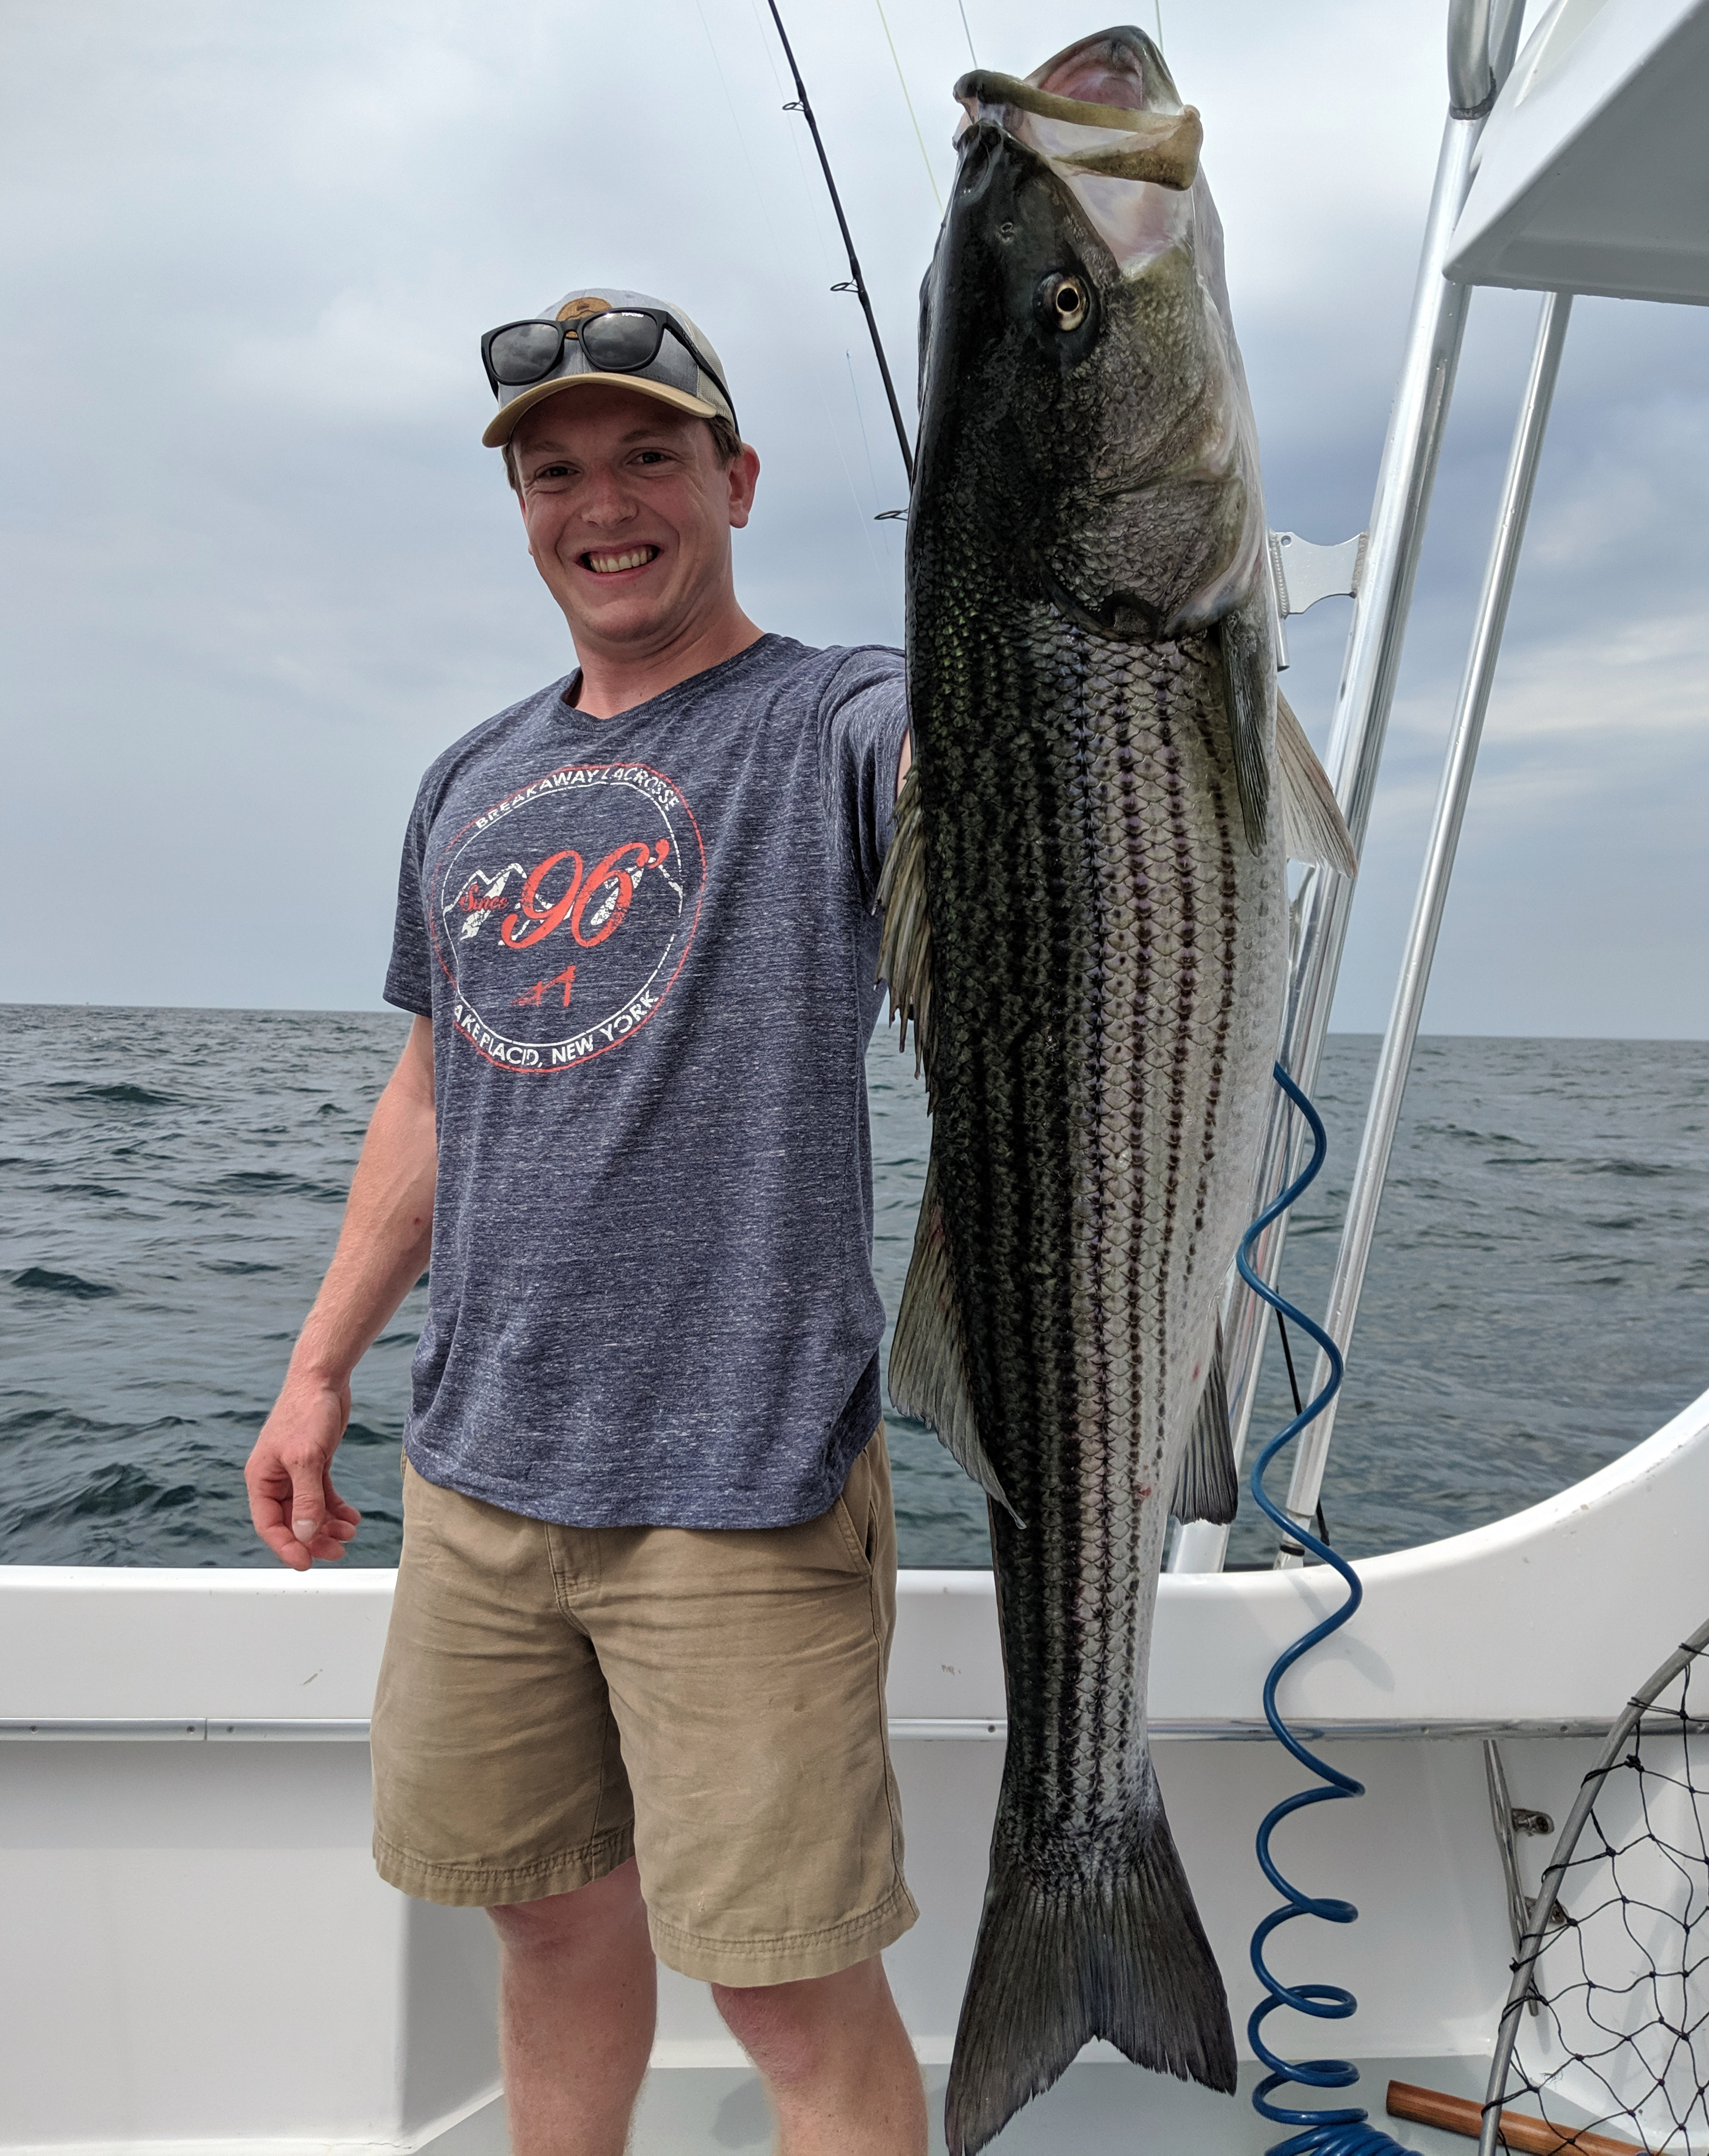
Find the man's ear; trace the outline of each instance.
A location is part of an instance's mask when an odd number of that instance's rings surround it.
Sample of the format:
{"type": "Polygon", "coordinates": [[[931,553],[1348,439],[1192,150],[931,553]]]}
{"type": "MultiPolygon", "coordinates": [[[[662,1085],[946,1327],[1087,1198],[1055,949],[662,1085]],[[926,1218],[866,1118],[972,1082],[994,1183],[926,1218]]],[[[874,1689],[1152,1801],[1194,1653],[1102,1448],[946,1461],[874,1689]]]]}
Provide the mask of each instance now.
{"type": "Polygon", "coordinates": [[[744,528],[749,521],[755,494],[760,466],[758,453],[745,441],[728,468],[729,490],[730,525],[733,529],[744,528]]]}

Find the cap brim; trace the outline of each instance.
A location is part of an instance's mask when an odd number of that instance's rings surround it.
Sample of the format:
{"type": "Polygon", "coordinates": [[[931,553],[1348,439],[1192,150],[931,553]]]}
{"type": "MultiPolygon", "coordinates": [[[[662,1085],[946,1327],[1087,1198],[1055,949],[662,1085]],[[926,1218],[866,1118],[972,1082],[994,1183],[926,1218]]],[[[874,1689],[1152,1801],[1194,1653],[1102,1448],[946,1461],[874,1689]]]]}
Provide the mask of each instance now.
{"type": "Polygon", "coordinates": [[[709,420],[722,416],[719,407],[689,393],[637,376],[609,372],[593,372],[552,377],[528,388],[501,408],[481,435],[483,446],[501,448],[508,442],[522,418],[537,404],[556,394],[570,390],[603,386],[631,391],[651,397],[695,416],[709,420]]]}

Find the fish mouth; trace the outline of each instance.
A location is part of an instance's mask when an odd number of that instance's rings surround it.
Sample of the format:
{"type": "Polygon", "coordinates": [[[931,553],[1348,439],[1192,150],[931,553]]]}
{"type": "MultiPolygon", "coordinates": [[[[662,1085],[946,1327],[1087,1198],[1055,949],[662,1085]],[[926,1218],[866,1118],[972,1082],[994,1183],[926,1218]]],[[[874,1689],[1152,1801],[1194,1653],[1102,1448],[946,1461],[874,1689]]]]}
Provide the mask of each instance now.
{"type": "Polygon", "coordinates": [[[1081,40],[1022,79],[977,68],[960,78],[955,93],[964,109],[958,141],[993,127],[1039,157],[1066,188],[1125,275],[1142,271],[1162,254],[1187,239],[1193,220],[1189,199],[1197,182],[1203,131],[1197,110],[1183,105],[1161,54],[1151,40],[1137,30],[1120,28],[1081,40]]]}
{"type": "Polygon", "coordinates": [[[662,552],[657,545],[646,544],[622,549],[608,548],[584,550],[576,558],[579,566],[598,578],[605,578],[633,573],[649,566],[662,552]]]}
{"type": "Polygon", "coordinates": [[[1063,172],[1155,185],[1182,192],[1192,186],[1197,175],[1203,129],[1197,109],[1182,105],[1160,50],[1141,32],[1117,30],[1094,34],[1058,54],[1025,79],[976,68],[960,79],[954,93],[971,123],[987,116],[997,119],[1063,172]]]}

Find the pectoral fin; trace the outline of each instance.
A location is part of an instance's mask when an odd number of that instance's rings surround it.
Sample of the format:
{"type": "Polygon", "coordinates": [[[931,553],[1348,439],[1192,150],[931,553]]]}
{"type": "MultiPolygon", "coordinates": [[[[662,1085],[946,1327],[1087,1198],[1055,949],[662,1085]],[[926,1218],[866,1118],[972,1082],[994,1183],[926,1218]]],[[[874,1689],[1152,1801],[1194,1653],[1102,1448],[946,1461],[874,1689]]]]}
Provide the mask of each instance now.
{"type": "Polygon", "coordinates": [[[920,784],[916,764],[904,781],[896,803],[893,837],[880,882],[878,901],[884,915],[878,977],[889,986],[891,1018],[901,1014],[900,1046],[905,1046],[910,1019],[914,1031],[917,1070],[924,1068],[929,1084],[932,1035],[931,983],[932,941],[927,898],[925,844],[920,784]]]}
{"type": "Polygon", "coordinates": [[[1237,1511],[1238,1490],[1224,1365],[1223,1337],[1219,1322],[1213,1353],[1179,1469],[1170,1511],[1182,1522],[1206,1521],[1222,1526],[1232,1522],[1237,1511]]]}
{"type": "Polygon", "coordinates": [[[889,1364],[889,1392],[895,1408],[930,1424],[952,1456],[996,1502],[1003,1506],[1019,1522],[981,1440],[970,1392],[968,1357],[937,1184],[935,1160],[928,1168],[912,1258],[901,1302],[889,1364]]]}
{"type": "Polygon", "coordinates": [[[1264,844],[1269,828],[1269,759],[1275,721],[1275,665],[1266,597],[1253,598],[1223,617],[1220,626],[1225,701],[1233,745],[1235,780],[1248,842],[1256,851],[1264,844]]]}
{"type": "Polygon", "coordinates": [[[1289,860],[1326,865],[1351,879],[1357,874],[1357,858],[1354,845],[1328,778],[1293,711],[1279,690],[1277,694],[1276,737],[1281,783],[1284,838],[1289,860]]]}

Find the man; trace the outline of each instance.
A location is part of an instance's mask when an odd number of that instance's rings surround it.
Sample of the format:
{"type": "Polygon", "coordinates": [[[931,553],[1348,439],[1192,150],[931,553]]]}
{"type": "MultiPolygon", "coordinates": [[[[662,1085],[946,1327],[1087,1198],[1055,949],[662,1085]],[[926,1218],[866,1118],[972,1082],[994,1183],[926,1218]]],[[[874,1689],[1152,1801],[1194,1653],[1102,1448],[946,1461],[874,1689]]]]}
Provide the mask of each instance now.
{"type": "Polygon", "coordinates": [[[567,618],[579,665],[571,675],[474,729],[428,769],[409,826],[387,997],[415,1022],[371,1123],[337,1251],[246,1471],[257,1532],[295,1569],[341,1555],[359,1519],[330,1480],[355,1366],[431,1257],[431,1289],[405,1432],[404,1546],[373,1727],[377,1863],[388,1881],[422,1898],[489,1907],[502,1943],[502,2051],[517,2156],[617,2156],[652,2041],[655,1956],[705,1981],[765,2081],[787,2156],[916,2156],[926,2148],[921,2082],[878,1957],[914,1921],[883,1713],[896,1556],[879,1406],[863,1055],[877,1016],[875,891],[908,747],[899,655],[878,649],[816,651],[757,629],[735,599],[729,534],[747,523],[759,475],[712,346],[680,308],[603,289],[488,335],[482,351],[499,408],[483,439],[502,451],[536,567],[567,618]]]}

